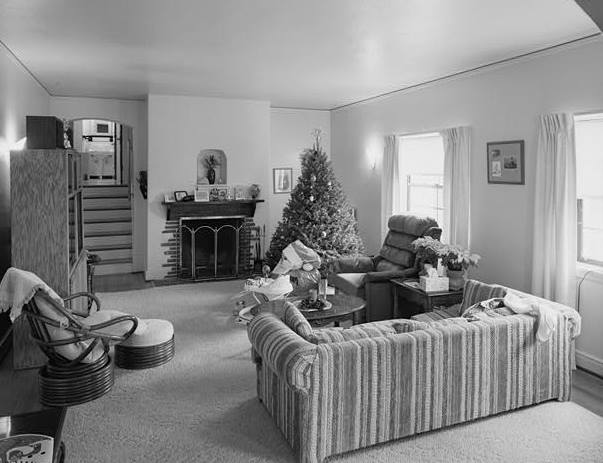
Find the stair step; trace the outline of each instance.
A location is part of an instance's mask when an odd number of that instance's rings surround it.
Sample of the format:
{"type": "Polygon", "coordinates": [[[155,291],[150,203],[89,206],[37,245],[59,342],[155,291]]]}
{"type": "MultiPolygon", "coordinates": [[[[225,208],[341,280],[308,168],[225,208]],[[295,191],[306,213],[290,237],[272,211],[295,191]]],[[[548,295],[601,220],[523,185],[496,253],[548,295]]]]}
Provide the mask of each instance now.
{"type": "Polygon", "coordinates": [[[130,190],[128,186],[85,186],[83,190],[83,196],[85,199],[94,198],[129,198],[130,190]]]}
{"type": "Polygon", "coordinates": [[[130,221],[115,221],[111,222],[84,223],[84,236],[100,236],[110,234],[127,234],[132,232],[132,225],[130,221]]]}
{"type": "Polygon", "coordinates": [[[86,246],[87,250],[95,254],[102,251],[115,250],[120,250],[127,249],[131,250],[132,246],[129,244],[112,244],[108,245],[100,245],[86,246]]]}
{"type": "Polygon", "coordinates": [[[118,220],[123,221],[127,221],[131,220],[131,213],[130,209],[117,209],[115,210],[84,210],[83,218],[85,223],[89,222],[118,220]]]}
{"type": "Polygon", "coordinates": [[[84,247],[89,249],[93,249],[95,247],[101,246],[109,248],[115,245],[132,245],[132,237],[130,233],[126,235],[96,236],[84,236],[84,247]]]}
{"type": "Polygon", "coordinates": [[[95,276],[100,275],[120,274],[129,273],[133,273],[133,264],[130,262],[124,262],[122,263],[108,263],[100,264],[95,267],[95,276]]]}
{"type": "Polygon", "coordinates": [[[96,210],[119,209],[130,209],[130,202],[129,198],[85,198],[83,201],[84,210],[96,210]]]}
{"type": "Polygon", "coordinates": [[[119,249],[97,250],[93,252],[93,253],[99,256],[101,260],[101,264],[116,259],[127,259],[128,263],[132,261],[132,248],[122,248],[124,249],[119,249]]]}

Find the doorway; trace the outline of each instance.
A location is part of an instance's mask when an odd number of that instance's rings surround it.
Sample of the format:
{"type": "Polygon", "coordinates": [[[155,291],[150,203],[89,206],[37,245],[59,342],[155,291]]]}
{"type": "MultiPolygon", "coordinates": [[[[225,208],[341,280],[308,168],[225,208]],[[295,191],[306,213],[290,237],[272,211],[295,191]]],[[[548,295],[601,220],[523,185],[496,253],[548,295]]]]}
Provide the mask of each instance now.
{"type": "Polygon", "coordinates": [[[90,253],[98,256],[100,260],[95,269],[95,275],[110,275],[131,273],[133,269],[132,199],[133,195],[131,178],[133,157],[133,131],[131,127],[115,121],[99,119],[79,119],[72,121],[73,139],[73,148],[82,155],[84,237],[84,246],[90,253]]]}

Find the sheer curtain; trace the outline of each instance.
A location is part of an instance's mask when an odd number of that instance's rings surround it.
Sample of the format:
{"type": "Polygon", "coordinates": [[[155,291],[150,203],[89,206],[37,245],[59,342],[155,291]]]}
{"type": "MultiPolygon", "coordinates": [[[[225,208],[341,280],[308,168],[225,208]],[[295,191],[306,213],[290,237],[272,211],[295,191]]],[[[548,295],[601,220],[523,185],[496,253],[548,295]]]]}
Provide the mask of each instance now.
{"type": "Polygon", "coordinates": [[[574,122],[571,114],[548,114],[539,118],[535,192],[535,208],[532,271],[532,292],[537,295],[572,306],[575,304],[575,277],[577,253],[577,233],[576,162],[574,146],[574,122]]]}
{"type": "Polygon", "coordinates": [[[387,135],[385,139],[382,174],[382,193],[381,216],[382,221],[381,226],[382,240],[384,239],[388,229],[387,222],[390,217],[400,211],[400,179],[399,156],[399,140],[397,136],[393,135],[387,135]]]}
{"type": "Polygon", "coordinates": [[[470,229],[470,164],[471,132],[469,127],[456,127],[441,131],[444,148],[444,170],[443,193],[444,199],[444,223],[439,225],[443,228],[442,241],[452,244],[457,244],[469,249],[470,229]]]}

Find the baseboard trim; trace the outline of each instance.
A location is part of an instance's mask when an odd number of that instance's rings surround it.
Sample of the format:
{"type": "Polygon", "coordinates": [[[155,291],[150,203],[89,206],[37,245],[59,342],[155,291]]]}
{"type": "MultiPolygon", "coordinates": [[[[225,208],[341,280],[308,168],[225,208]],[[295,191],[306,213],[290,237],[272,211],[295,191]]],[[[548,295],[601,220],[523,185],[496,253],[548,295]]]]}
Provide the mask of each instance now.
{"type": "Polygon", "coordinates": [[[589,371],[599,376],[603,377],[603,360],[581,351],[576,350],[576,365],[581,368],[585,370],[589,371]]]}

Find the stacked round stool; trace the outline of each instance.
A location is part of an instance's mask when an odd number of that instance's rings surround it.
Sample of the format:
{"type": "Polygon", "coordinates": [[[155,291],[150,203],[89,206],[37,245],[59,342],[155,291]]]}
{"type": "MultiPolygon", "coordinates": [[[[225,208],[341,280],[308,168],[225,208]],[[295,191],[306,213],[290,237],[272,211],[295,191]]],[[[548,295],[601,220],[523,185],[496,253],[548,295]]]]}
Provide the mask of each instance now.
{"type": "Polygon", "coordinates": [[[65,407],[84,403],[98,398],[110,391],[114,382],[113,365],[109,356],[104,353],[93,363],[80,363],[75,366],[66,367],[51,361],[39,371],[40,401],[43,405],[57,407],[65,407]]]}
{"type": "Polygon", "coordinates": [[[139,326],[144,327],[131,335],[123,342],[115,346],[115,363],[118,367],[126,369],[143,369],[156,367],[170,361],[174,356],[175,351],[174,332],[173,326],[168,320],[152,319],[139,319],[139,326]]]}

